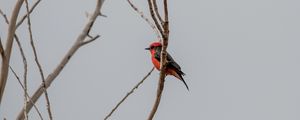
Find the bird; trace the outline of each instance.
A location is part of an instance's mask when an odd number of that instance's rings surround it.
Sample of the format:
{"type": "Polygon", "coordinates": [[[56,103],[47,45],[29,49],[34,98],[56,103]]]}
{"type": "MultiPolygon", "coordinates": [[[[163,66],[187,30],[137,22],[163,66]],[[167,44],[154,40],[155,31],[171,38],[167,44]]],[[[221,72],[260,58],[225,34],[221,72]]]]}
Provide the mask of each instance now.
{"type": "MultiPolygon", "coordinates": [[[[171,75],[177,78],[183,82],[189,92],[189,88],[187,84],[182,76],[186,75],[184,74],[186,73],[182,72],[181,68],[178,63],[175,62],[175,61],[167,51],[166,66],[166,75],[171,75]]],[[[148,48],[145,48],[145,50],[149,50],[151,54],[151,59],[153,64],[156,69],[160,71],[160,62],[161,56],[162,44],[159,42],[152,42],[148,48]]]]}

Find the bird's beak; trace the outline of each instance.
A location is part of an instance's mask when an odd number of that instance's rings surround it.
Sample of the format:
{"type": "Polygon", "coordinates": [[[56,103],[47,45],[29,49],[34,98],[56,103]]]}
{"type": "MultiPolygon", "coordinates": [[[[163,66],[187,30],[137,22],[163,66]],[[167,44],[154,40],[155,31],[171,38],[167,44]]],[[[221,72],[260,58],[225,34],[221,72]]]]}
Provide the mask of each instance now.
{"type": "Polygon", "coordinates": [[[145,48],[145,50],[150,50],[150,48],[145,48]]]}

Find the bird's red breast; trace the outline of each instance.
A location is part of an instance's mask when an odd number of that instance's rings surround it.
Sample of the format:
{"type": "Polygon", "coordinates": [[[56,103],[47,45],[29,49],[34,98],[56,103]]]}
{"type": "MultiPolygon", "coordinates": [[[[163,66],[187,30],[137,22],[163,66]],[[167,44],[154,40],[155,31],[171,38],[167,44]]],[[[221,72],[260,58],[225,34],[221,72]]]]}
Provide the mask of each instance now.
{"type": "Polygon", "coordinates": [[[159,70],[160,70],[160,61],[159,61],[154,57],[152,57],[152,62],[156,69],[159,70]]]}

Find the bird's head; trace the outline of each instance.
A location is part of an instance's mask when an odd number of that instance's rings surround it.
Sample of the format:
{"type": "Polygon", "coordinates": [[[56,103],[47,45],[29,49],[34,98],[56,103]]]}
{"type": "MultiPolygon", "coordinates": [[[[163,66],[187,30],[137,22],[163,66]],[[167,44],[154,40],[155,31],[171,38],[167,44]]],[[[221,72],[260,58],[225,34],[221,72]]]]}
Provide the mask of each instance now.
{"type": "Polygon", "coordinates": [[[154,42],[150,44],[149,48],[145,48],[145,50],[150,50],[151,51],[155,49],[155,48],[162,47],[162,44],[159,42],[154,42]]]}

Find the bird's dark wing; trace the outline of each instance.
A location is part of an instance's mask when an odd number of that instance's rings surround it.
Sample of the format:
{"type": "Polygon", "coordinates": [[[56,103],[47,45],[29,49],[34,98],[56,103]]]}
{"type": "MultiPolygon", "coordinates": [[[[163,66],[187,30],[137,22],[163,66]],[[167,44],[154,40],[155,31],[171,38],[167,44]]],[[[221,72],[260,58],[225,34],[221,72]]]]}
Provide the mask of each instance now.
{"type": "Polygon", "coordinates": [[[170,54],[167,53],[167,67],[172,68],[174,68],[178,74],[182,75],[186,75],[181,71],[181,66],[180,68],[179,64],[177,64],[173,58],[172,58],[170,54]]]}
{"type": "Polygon", "coordinates": [[[179,70],[182,68],[175,62],[175,61],[168,52],[167,55],[167,63],[172,66],[179,70]]]}
{"type": "MultiPolygon", "coordinates": [[[[168,52],[167,55],[167,67],[170,68],[175,68],[176,72],[182,75],[184,75],[184,74],[181,70],[181,68],[175,61],[168,52]]],[[[161,53],[161,48],[159,47],[155,49],[156,51],[154,55],[155,59],[158,59],[156,60],[160,61],[161,53]]]]}

